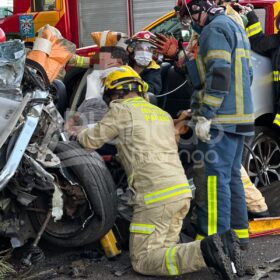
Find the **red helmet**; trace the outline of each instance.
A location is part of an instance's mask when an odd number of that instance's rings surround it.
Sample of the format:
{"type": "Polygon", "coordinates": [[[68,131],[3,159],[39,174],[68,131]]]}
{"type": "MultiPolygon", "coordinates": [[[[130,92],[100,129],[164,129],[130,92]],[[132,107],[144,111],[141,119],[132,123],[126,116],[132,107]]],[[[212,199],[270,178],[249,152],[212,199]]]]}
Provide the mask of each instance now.
{"type": "Polygon", "coordinates": [[[140,31],[133,35],[131,39],[133,40],[131,41],[139,41],[150,42],[151,37],[155,37],[156,36],[152,33],[148,31],[140,31]]]}
{"type": "Polygon", "coordinates": [[[4,30],[0,28],[0,43],[7,41],[6,40],[6,36],[4,31],[2,31],[4,30]]]}

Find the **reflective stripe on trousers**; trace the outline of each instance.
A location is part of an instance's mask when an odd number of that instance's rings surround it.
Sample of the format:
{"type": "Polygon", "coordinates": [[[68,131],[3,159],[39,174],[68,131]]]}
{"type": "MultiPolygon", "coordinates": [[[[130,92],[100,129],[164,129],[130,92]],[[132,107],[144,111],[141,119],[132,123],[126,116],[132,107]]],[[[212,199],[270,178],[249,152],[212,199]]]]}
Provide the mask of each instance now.
{"type": "Polygon", "coordinates": [[[166,199],[182,194],[191,192],[191,191],[188,184],[184,183],[185,184],[181,184],[170,187],[157,191],[149,193],[145,195],[144,196],[144,200],[145,204],[149,204],[165,200],[166,199]]]}
{"type": "Polygon", "coordinates": [[[169,273],[169,275],[173,276],[175,275],[179,275],[179,271],[176,263],[175,256],[176,251],[176,247],[171,247],[166,250],[165,256],[166,266],[169,273]]]}

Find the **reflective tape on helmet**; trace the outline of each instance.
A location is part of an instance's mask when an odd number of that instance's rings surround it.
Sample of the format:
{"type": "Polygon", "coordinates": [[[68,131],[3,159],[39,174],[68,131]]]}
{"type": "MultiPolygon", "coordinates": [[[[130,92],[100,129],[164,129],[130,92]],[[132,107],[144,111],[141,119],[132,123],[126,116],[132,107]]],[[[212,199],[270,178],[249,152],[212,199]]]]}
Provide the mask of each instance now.
{"type": "Polygon", "coordinates": [[[249,26],[249,27],[246,28],[247,35],[249,38],[261,32],[262,32],[262,28],[260,22],[258,22],[254,24],[249,26]]]}
{"type": "Polygon", "coordinates": [[[208,198],[207,196],[208,204],[208,235],[211,235],[217,233],[217,222],[218,218],[217,209],[217,176],[208,176],[207,181],[207,192],[208,198]]]}
{"type": "Polygon", "coordinates": [[[182,194],[191,192],[191,191],[188,184],[184,183],[185,184],[181,184],[166,188],[159,191],[154,192],[147,194],[144,196],[144,200],[145,204],[149,204],[157,202],[182,194]]]}
{"type": "Polygon", "coordinates": [[[179,271],[176,263],[175,256],[176,251],[176,247],[170,247],[172,248],[168,248],[165,253],[165,257],[166,265],[169,275],[176,276],[174,275],[179,275],[179,271]]]}
{"type": "Polygon", "coordinates": [[[130,226],[130,232],[134,233],[147,234],[152,234],[155,230],[155,225],[149,224],[141,224],[131,223],[130,226]]]}
{"type": "Polygon", "coordinates": [[[249,238],[249,233],[248,229],[233,229],[236,234],[237,235],[239,239],[244,239],[249,238]]]}

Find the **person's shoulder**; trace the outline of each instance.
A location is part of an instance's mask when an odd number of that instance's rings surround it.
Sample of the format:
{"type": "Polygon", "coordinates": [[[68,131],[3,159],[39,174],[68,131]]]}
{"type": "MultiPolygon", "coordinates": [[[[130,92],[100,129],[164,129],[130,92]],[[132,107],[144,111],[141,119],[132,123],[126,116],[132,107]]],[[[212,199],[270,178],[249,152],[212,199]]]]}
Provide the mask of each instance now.
{"type": "Polygon", "coordinates": [[[232,32],[236,31],[236,32],[240,31],[237,23],[232,19],[228,16],[224,14],[223,14],[216,16],[209,24],[209,29],[207,32],[212,29],[215,29],[226,34],[232,34],[232,32]]]}
{"type": "Polygon", "coordinates": [[[219,28],[225,27],[225,24],[231,24],[232,22],[232,21],[226,14],[222,13],[223,14],[220,14],[213,18],[213,19],[210,23],[209,25],[212,27],[214,26],[221,27],[219,28]]]}

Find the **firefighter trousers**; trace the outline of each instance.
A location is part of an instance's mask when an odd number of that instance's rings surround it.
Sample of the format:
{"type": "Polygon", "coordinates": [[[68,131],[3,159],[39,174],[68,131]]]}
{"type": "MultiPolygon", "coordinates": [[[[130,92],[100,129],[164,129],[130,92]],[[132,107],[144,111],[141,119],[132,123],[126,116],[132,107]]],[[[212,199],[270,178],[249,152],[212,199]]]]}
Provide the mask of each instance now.
{"type": "Polygon", "coordinates": [[[195,184],[197,188],[196,195],[197,225],[197,230],[198,234],[196,239],[202,239],[206,236],[218,233],[223,233],[231,228],[235,231],[242,243],[247,243],[249,238],[248,229],[248,217],[243,184],[242,184],[240,171],[241,167],[241,162],[244,140],[244,136],[225,132],[214,129],[211,129],[211,140],[206,143],[199,141],[197,147],[198,152],[197,155],[201,158],[196,158],[194,168],[203,166],[204,171],[201,175],[194,172],[194,176],[200,176],[200,180],[195,179],[195,184]],[[202,184],[196,183],[200,181],[202,184]]]}
{"type": "Polygon", "coordinates": [[[249,176],[244,167],[242,165],[241,167],[241,178],[243,185],[244,188],[246,201],[248,210],[251,212],[255,213],[259,213],[267,211],[268,209],[267,205],[264,198],[262,194],[251,181],[249,176]]]}
{"type": "Polygon", "coordinates": [[[182,244],[178,244],[180,231],[181,231],[183,220],[188,212],[190,205],[190,197],[179,200],[148,209],[138,211],[137,207],[134,208],[133,218],[130,227],[130,241],[129,246],[131,263],[135,271],[144,275],[167,276],[178,275],[199,270],[206,267],[200,248],[200,241],[196,241],[182,244]]]}

